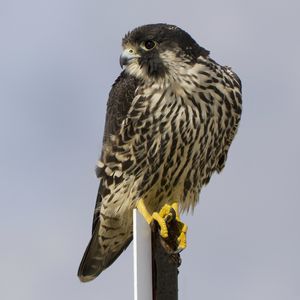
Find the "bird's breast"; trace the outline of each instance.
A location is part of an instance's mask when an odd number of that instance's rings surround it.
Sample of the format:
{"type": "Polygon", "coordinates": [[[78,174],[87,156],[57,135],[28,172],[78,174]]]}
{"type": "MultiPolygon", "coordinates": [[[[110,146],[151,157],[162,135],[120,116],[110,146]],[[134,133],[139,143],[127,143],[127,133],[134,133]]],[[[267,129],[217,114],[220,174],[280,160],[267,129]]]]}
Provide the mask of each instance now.
{"type": "Polygon", "coordinates": [[[177,200],[182,202],[182,207],[188,208],[196,203],[201,187],[208,182],[226,145],[233,125],[239,119],[234,116],[234,105],[230,102],[234,94],[231,90],[226,90],[226,86],[218,79],[211,79],[203,70],[199,68],[197,76],[184,76],[178,81],[153,82],[138,87],[127,117],[124,123],[118,140],[123,149],[128,149],[120,154],[124,157],[122,164],[124,178],[131,178],[130,198],[133,202],[142,197],[156,209],[165,203],[177,200]]]}

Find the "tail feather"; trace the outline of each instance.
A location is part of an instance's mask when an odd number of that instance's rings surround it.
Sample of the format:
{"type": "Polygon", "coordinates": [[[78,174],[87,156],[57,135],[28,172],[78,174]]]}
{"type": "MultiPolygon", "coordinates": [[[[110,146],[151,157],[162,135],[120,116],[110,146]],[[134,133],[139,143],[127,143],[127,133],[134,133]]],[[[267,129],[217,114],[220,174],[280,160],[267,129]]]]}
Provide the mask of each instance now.
{"type": "Polygon", "coordinates": [[[77,274],[81,282],[87,282],[92,280],[97,277],[100,273],[111,265],[121,254],[128,246],[132,240],[132,235],[126,242],[118,251],[112,251],[110,252],[106,250],[103,254],[103,249],[99,243],[99,229],[100,223],[99,221],[94,230],[91,239],[86,249],[79,267],[77,274]]]}

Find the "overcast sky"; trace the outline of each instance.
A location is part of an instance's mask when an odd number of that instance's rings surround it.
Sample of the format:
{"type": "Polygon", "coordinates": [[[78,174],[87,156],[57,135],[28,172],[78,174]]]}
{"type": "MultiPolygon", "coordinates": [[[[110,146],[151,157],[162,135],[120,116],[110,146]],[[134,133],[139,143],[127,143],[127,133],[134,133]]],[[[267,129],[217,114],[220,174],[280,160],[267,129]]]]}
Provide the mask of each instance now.
{"type": "Polygon", "coordinates": [[[202,191],[200,201],[193,215],[183,216],[189,226],[187,250],[183,251],[179,279],[180,299],[231,300],[300,300],[300,219],[299,173],[300,157],[299,121],[300,107],[299,99],[300,7],[299,1],[228,0],[224,1],[165,1],[27,0],[0,0],[0,184],[1,207],[0,212],[0,300],[100,299],[104,300],[133,299],[132,251],[131,247],[108,269],[91,283],[81,284],[75,275],[89,236],[98,183],[93,170],[100,153],[107,95],[114,80],[120,72],[118,59],[121,51],[121,39],[126,32],[139,25],[160,22],[175,24],[186,30],[203,46],[211,51],[211,57],[222,64],[232,66],[242,80],[244,108],[240,130],[232,146],[225,170],[219,175],[215,175],[207,188],[202,191]]]}

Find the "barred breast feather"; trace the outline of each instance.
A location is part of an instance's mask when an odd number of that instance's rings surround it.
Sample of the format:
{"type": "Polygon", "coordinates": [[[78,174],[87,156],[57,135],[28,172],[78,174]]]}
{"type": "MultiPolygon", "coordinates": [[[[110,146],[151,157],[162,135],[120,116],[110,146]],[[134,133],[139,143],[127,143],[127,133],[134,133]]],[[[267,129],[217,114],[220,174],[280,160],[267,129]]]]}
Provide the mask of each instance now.
{"type": "Polygon", "coordinates": [[[157,211],[165,204],[178,200],[182,210],[193,209],[198,200],[201,188],[208,183],[213,173],[221,171],[225,164],[230,146],[237,130],[242,110],[241,83],[237,75],[228,67],[221,66],[209,57],[199,56],[196,62],[192,64],[183,57],[179,57],[171,51],[166,51],[160,56],[171,65],[165,67],[170,71],[163,77],[143,80],[140,73],[134,77],[134,69],[130,72],[123,71],[113,86],[109,96],[102,152],[100,159],[97,164],[96,172],[100,182],[93,223],[92,238],[81,263],[78,274],[83,282],[93,279],[112,263],[128,245],[132,239],[132,210],[139,199],[143,198],[150,211],[157,211]]]}

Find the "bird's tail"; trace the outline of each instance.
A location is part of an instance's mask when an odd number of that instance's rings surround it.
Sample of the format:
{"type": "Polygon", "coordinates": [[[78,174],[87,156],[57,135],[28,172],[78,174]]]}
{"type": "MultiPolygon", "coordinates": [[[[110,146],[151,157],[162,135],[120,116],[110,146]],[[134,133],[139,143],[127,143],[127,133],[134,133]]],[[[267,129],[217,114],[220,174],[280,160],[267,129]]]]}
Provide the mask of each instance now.
{"type": "Polygon", "coordinates": [[[80,264],[78,271],[78,276],[80,281],[85,282],[90,281],[97,277],[100,273],[111,265],[127,247],[132,240],[132,236],[130,235],[126,242],[121,245],[120,248],[115,248],[112,250],[108,248],[101,247],[99,240],[99,232],[100,222],[98,222],[97,226],[94,228],[92,236],[90,241],[86,249],[80,264]]]}

